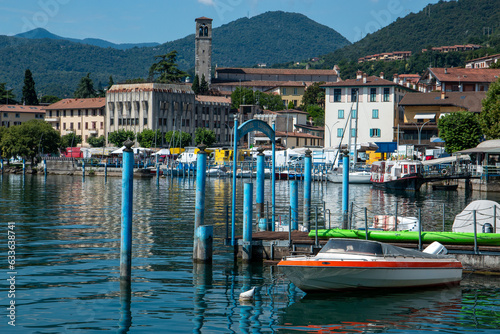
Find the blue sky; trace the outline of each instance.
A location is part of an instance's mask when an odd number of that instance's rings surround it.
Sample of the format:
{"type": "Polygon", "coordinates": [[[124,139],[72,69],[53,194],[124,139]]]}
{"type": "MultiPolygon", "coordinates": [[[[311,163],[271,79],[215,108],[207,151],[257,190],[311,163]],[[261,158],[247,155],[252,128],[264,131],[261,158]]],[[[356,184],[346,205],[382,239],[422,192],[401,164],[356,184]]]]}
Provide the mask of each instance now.
{"type": "Polygon", "coordinates": [[[437,3],[439,0],[141,0],[17,0],[0,0],[0,35],[13,35],[39,27],[44,28],[57,35],[74,38],[99,38],[116,43],[156,42],[163,43],[184,37],[194,32],[194,19],[201,16],[212,17],[214,28],[243,17],[251,17],[265,12],[278,10],[301,13],[323,25],[333,28],[352,42],[356,41],[401,17],[413,12],[418,12],[430,3],[437,3]]]}

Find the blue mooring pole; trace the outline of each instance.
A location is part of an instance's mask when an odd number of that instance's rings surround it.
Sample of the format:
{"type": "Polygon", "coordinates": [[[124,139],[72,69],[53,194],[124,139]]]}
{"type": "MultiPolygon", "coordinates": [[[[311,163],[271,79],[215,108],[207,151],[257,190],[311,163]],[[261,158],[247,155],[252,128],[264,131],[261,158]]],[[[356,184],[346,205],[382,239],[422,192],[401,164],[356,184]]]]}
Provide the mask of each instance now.
{"type": "Polygon", "coordinates": [[[259,230],[263,231],[267,231],[267,224],[266,219],[264,213],[264,183],[265,175],[264,171],[265,157],[263,151],[265,150],[262,148],[258,148],[257,163],[257,172],[256,183],[257,181],[256,205],[258,224],[259,230]]]}
{"type": "Polygon", "coordinates": [[[349,209],[348,211],[349,197],[349,153],[346,149],[343,153],[343,179],[342,188],[343,192],[342,201],[342,209],[343,219],[342,228],[347,230],[348,222],[348,217],[349,209]]]}
{"type": "Polygon", "coordinates": [[[310,230],[310,220],[311,200],[311,196],[312,174],[312,161],[311,150],[307,149],[305,153],[305,164],[304,187],[304,213],[303,215],[304,225],[309,232],[310,230]]]}
{"type": "Polygon", "coordinates": [[[252,247],[251,243],[252,239],[252,231],[253,203],[253,183],[244,183],[244,196],[243,235],[242,258],[243,262],[250,262],[252,258],[252,247]]]}
{"type": "Polygon", "coordinates": [[[159,164],[159,156],[160,155],[156,154],[156,183],[158,187],[159,183],[160,169],[159,164]]]}
{"type": "MultiPolygon", "coordinates": [[[[43,162],[44,174],[46,177],[47,173],[47,162],[44,158],[43,162]]],[[[2,167],[3,169],[3,166],[2,167]]]]}
{"type": "Polygon", "coordinates": [[[290,196],[291,218],[291,231],[298,230],[298,180],[294,180],[290,182],[290,196]]]}
{"type": "Polygon", "coordinates": [[[85,181],[85,162],[86,161],[82,160],[82,180],[85,181]]]}
{"type": "Polygon", "coordinates": [[[132,223],[133,201],[133,178],[134,156],[132,147],[134,143],[129,139],[124,142],[125,149],[123,151],[122,187],[122,196],[121,239],[120,262],[120,280],[131,280],[132,237],[132,223]]]}
{"type": "Polygon", "coordinates": [[[231,221],[232,225],[231,236],[231,245],[236,247],[235,234],[236,234],[235,227],[236,222],[235,219],[235,214],[236,192],[236,181],[237,159],[237,153],[238,131],[238,117],[235,113],[234,118],[234,122],[233,129],[234,127],[233,144],[233,169],[232,192],[232,212],[231,221]]]}
{"type": "Polygon", "coordinates": [[[197,159],[196,182],[195,214],[193,255],[193,261],[198,262],[212,262],[213,226],[204,226],[205,202],[206,165],[207,152],[205,150],[207,146],[202,143],[198,147],[197,159]]]}
{"type": "Polygon", "coordinates": [[[105,183],[107,183],[107,160],[105,160],[105,164],[104,168],[106,169],[104,169],[105,183]]]}
{"type": "Polygon", "coordinates": [[[3,158],[1,158],[0,161],[0,165],[1,173],[3,174],[4,173],[4,169],[3,158]]]}
{"type": "MultiPolygon", "coordinates": [[[[271,230],[275,232],[275,224],[276,220],[275,213],[276,215],[275,198],[275,173],[276,169],[275,156],[275,136],[272,141],[272,169],[271,173],[272,173],[271,177],[272,187],[272,211],[271,230]]],[[[272,122],[272,126],[274,137],[275,135],[275,121],[272,122]]]]}
{"type": "Polygon", "coordinates": [[[23,174],[24,176],[26,169],[26,165],[24,157],[23,159],[23,163],[22,161],[23,167],[22,166],[23,169],[23,174]]]}

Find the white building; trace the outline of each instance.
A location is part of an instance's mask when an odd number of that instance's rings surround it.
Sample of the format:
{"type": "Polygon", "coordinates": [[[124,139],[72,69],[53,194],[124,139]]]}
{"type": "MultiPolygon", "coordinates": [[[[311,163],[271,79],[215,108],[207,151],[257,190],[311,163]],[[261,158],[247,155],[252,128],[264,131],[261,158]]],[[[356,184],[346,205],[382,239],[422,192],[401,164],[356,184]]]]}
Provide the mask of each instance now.
{"type": "Polygon", "coordinates": [[[326,87],[325,108],[325,134],[324,147],[338,147],[342,139],[342,144],[347,144],[349,140],[349,128],[353,144],[355,135],[357,143],[368,142],[392,142],[396,140],[397,125],[403,118],[403,110],[397,107],[405,93],[414,90],[400,85],[392,81],[386,80],[382,77],[372,76],[368,77],[359,70],[356,79],[351,79],[339,82],[327,83],[321,87],[326,87]],[[355,100],[359,90],[359,101],[355,100]],[[352,110],[352,122],[350,118],[352,110]]]}

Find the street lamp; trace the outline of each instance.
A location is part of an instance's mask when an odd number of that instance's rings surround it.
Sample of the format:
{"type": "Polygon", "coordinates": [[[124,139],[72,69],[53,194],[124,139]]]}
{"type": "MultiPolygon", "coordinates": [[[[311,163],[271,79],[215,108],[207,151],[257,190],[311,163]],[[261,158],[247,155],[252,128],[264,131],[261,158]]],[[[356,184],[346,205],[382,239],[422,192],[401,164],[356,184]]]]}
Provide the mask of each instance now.
{"type": "Polygon", "coordinates": [[[232,141],[233,133],[232,131],[233,127],[231,127],[226,123],[223,124],[226,126],[227,126],[230,132],[230,147],[232,147],[232,141]]]}
{"type": "Polygon", "coordinates": [[[418,134],[418,143],[420,146],[421,142],[421,132],[425,124],[429,123],[432,120],[429,120],[425,122],[419,127],[418,123],[412,122],[417,128],[418,134]]]}
{"type": "MultiPolygon", "coordinates": [[[[329,132],[329,147],[331,147],[331,130],[329,126],[325,123],[324,125],[326,126],[329,132]]],[[[332,130],[336,124],[340,122],[339,121],[335,122],[332,126],[332,130]]]]}

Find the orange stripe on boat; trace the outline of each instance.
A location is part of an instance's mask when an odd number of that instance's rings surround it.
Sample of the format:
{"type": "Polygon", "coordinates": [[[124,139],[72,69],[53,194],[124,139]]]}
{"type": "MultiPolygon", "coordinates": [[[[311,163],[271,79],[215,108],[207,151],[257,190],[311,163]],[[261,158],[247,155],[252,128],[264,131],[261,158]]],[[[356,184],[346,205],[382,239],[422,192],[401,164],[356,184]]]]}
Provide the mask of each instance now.
{"type": "Polygon", "coordinates": [[[377,261],[306,261],[298,261],[289,260],[285,261],[280,261],[277,266],[287,266],[310,267],[318,268],[319,267],[351,267],[374,268],[462,268],[462,264],[459,262],[415,262],[377,261]]]}

